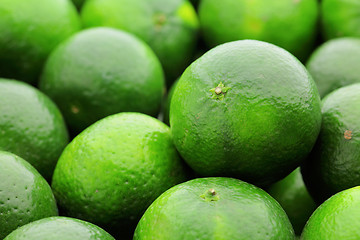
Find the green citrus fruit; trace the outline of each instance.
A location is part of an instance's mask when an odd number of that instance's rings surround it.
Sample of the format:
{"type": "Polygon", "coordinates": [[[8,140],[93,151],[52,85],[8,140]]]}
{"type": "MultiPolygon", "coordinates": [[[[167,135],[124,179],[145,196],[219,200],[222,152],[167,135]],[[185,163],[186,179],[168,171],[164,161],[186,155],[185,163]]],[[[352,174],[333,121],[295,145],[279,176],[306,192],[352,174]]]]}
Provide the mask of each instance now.
{"type": "Polygon", "coordinates": [[[312,215],[306,225],[300,239],[303,240],[317,240],[321,239],[332,240],[345,240],[360,239],[360,210],[359,206],[360,202],[360,187],[355,187],[336,194],[322,204],[316,210],[312,215]]]}
{"type": "Polygon", "coordinates": [[[188,0],[155,0],[151,1],[145,0],[87,0],[81,11],[82,20],[85,27],[104,26],[119,28],[132,33],[144,40],[152,48],[159,58],[164,68],[168,84],[176,79],[191,61],[193,51],[196,45],[197,33],[199,25],[196,13],[194,8],[188,0]]]}
{"type": "Polygon", "coordinates": [[[201,178],[192,180],[178,185],[170,189],[157,198],[146,211],[137,226],[133,240],[220,240],[247,240],[266,239],[287,240],[294,239],[294,233],[290,222],[284,211],[278,203],[264,191],[257,187],[236,179],[215,177],[213,178],[201,178]]]}
{"type": "Polygon", "coordinates": [[[170,124],[176,147],[186,162],[196,171],[205,176],[232,176],[260,185],[270,184],[286,176],[296,168],[311,150],[316,140],[321,124],[320,98],[314,82],[304,66],[288,52],[274,45],[254,40],[243,40],[224,44],[213,49],[206,53],[187,68],[177,84],[170,104],[170,124]]]}
{"type": "Polygon", "coordinates": [[[321,3],[321,20],[324,39],[328,39],[347,36],[360,37],[360,30],[359,26],[360,22],[360,1],[356,0],[323,0],[321,3]]]}
{"type": "Polygon", "coordinates": [[[1,0],[0,11],[0,77],[13,78],[35,84],[38,80],[43,64],[51,50],[66,38],[80,29],[80,20],[75,8],[70,0],[54,0],[50,1],[46,0],[1,0]]]}
{"type": "Polygon", "coordinates": [[[43,219],[28,224],[14,231],[3,240],[115,240],[111,235],[99,227],[90,223],[76,219],[65,217],[51,217],[43,219]]]}
{"type": "Polygon", "coordinates": [[[283,179],[270,186],[267,192],[278,201],[283,208],[287,214],[294,228],[295,234],[300,235],[307,221],[316,208],[316,204],[309,194],[303,181],[301,173],[299,168],[293,171],[293,172],[283,179]]]}
{"type": "Polygon", "coordinates": [[[186,180],[184,169],[172,141],[169,127],[155,118],[139,113],[120,113],[106,118],[96,123],[78,135],[65,149],[59,160],[54,173],[52,186],[60,208],[68,215],[92,222],[112,232],[124,234],[128,231],[132,231],[140,217],[153,200],[166,190],[174,185],[186,180]]]}
{"type": "Polygon", "coordinates": [[[72,131],[78,133],[96,121],[109,115],[121,112],[140,112],[155,116],[159,113],[165,87],[165,83],[161,64],[151,49],[143,42],[134,36],[122,31],[103,27],[82,31],[70,38],[53,51],[46,63],[40,83],[40,89],[53,99],[59,107],[72,131]]]}
{"type": "Polygon", "coordinates": [[[55,199],[50,187],[44,178],[27,162],[23,159],[9,152],[0,151],[0,239],[2,239],[11,232],[17,228],[28,223],[39,219],[58,215],[55,199]]]}
{"type": "Polygon", "coordinates": [[[320,134],[317,142],[309,157],[302,167],[302,171],[305,183],[314,199],[320,203],[336,193],[345,189],[360,185],[360,167],[359,163],[360,159],[360,108],[360,83],[356,83],[336,90],[328,95],[323,99],[322,112],[322,124],[320,134]]]}
{"type": "Polygon", "coordinates": [[[199,8],[199,16],[205,40],[209,46],[214,46],[226,42],[243,39],[254,39],[269,42],[284,48],[303,60],[309,55],[312,49],[313,42],[315,42],[318,11],[318,4],[316,0],[278,0],[274,1],[254,0],[224,0],[220,1],[216,0],[201,0],[199,8]]]}
{"type": "Polygon", "coordinates": [[[25,83],[13,80],[0,79],[0,150],[9,151],[23,158],[29,162],[48,180],[50,180],[58,158],[68,142],[68,133],[62,115],[54,103],[45,95],[33,87],[25,83]]]}
{"type": "Polygon", "coordinates": [[[165,99],[165,101],[163,107],[163,122],[169,125],[169,115],[171,99],[173,95],[176,85],[178,82],[178,78],[172,85],[165,99]]]}
{"type": "Polygon", "coordinates": [[[306,65],[308,70],[312,76],[316,83],[321,97],[323,97],[327,94],[336,89],[353,83],[360,82],[360,39],[354,38],[339,38],[326,42],[313,52],[306,65]]]}

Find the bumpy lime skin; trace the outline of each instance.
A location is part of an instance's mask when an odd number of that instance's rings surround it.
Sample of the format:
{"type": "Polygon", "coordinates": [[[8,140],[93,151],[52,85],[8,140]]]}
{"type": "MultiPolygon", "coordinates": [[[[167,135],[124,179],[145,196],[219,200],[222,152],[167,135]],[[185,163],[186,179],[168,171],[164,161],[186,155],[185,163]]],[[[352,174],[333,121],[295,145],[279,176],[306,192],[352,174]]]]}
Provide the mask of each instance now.
{"type": "Polygon", "coordinates": [[[44,94],[37,89],[23,82],[12,80],[0,79],[0,150],[9,151],[23,158],[34,166],[42,175],[45,179],[50,180],[54,170],[58,158],[68,142],[68,134],[64,120],[57,106],[44,94]]]}
{"type": "Polygon", "coordinates": [[[360,103],[360,83],[356,83],[336,90],[328,95],[323,99],[322,114],[322,125],[318,140],[307,160],[303,163],[302,170],[305,183],[310,193],[319,204],[337,192],[356,186],[360,184],[360,167],[359,163],[360,159],[360,111],[359,107],[360,103]]]}
{"type": "Polygon", "coordinates": [[[152,48],[159,58],[163,66],[169,87],[174,80],[175,80],[190,63],[197,41],[197,36],[199,28],[199,23],[195,9],[188,0],[91,0],[87,0],[81,11],[81,16],[84,27],[107,26],[121,29],[134,34],[145,41],[152,48]]]}
{"type": "Polygon", "coordinates": [[[360,37],[360,31],[359,27],[360,21],[360,2],[356,0],[323,0],[321,3],[321,21],[323,37],[327,39],[349,36],[350,37],[360,37]]]}
{"type": "Polygon", "coordinates": [[[21,226],[36,220],[57,215],[58,212],[54,196],[50,187],[44,178],[25,160],[15,155],[8,152],[0,151],[0,233],[0,239],[2,239],[11,232],[21,226]]]}
{"type": "Polygon", "coordinates": [[[74,33],[80,30],[81,25],[80,20],[75,7],[70,0],[54,0],[50,1],[46,0],[2,0],[0,6],[0,27],[1,31],[0,38],[0,77],[11,78],[24,81],[33,84],[37,83],[43,65],[50,52],[61,42],[74,33]]]}
{"type": "Polygon", "coordinates": [[[304,66],[294,57],[286,51],[271,44],[253,40],[243,40],[224,44],[209,51],[188,67],[180,79],[172,98],[170,108],[170,123],[175,145],[186,162],[197,172],[205,176],[227,176],[236,177],[255,184],[264,185],[270,184],[286,176],[296,168],[312,149],[320,129],[321,119],[320,98],[314,82],[304,66]],[[214,93],[210,92],[221,83],[228,89],[222,100],[214,97],[214,93]]]}
{"type": "Polygon", "coordinates": [[[287,0],[282,0],[272,1],[270,5],[268,1],[260,0],[224,0],[220,1],[216,0],[201,0],[199,7],[199,17],[204,38],[207,44],[212,47],[227,42],[244,39],[254,39],[269,42],[284,48],[292,53],[300,59],[305,60],[311,52],[316,37],[318,10],[318,4],[317,0],[295,0],[291,1],[287,0]]]}
{"type": "Polygon", "coordinates": [[[136,224],[148,206],[162,193],[171,187],[186,180],[186,174],[181,161],[172,141],[169,127],[155,118],[139,113],[120,113],[101,120],[88,128],[77,136],[65,149],[59,160],[54,173],[52,185],[59,206],[67,215],[89,221],[103,227],[111,232],[123,234],[127,232],[133,234],[136,224]]]}
{"type": "Polygon", "coordinates": [[[158,59],[151,49],[144,42],[132,35],[123,31],[101,27],[87,30],[78,33],[60,45],[51,54],[45,66],[40,83],[40,89],[55,101],[64,115],[69,127],[72,132],[78,133],[98,120],[112,114],[123,112],[140,112],[154,116],[158,114],[165,89],[165,82],[161,65],[158,59]]]}
{"type": "Polygon", "coordinates": [[[205,178],[195,179],[176,186],[168,190],[155,200],[147,210],[139,222],[134,235],[134,240],[191,240],[195,239],[202,240],[247,240],[268,239],[285,240],[294,239],[294,233],[290,222],[284,211],[276,201],[263,190],[245,182],[236,179],[216,177],[218,178],[205,178]],[[208,194],[209,190],[216,195],[208,194]]]}
{"type": "Polygon", "coordinates": [[[344,86],[352,84],[360,81],[360,39],[346,37],[348,38],[340,38],[328,41],[323,44],[313,52],[306,65],[307,68],[317,85],[320,95],[322,98],[334,90],[344,86]]]}
{"type": "Polygon", "coordinates": [[[111,235],[99,227],[90,223],[76,219],[71,218],[67,217],[51,217],[43,219],[28,224],[14,231],[3,240],[70,240],[115,240],[111,235]]]}
{"type": "Polygon", "coordinates": [[[360,187],[353,187],[355,188],[348,189],[336,194],[327,200],[321,205],[317,209],[312,215],[306,225],[300,239],[303,240],[317,240],[321,239],[332,240],[338,240],[342,239],[351,240],[355,240],[360,238],[360,210],[359,206],[360,202],[360,187]]]}
{"type": "Polygon", "coordinates": [[[275,183],[268,188],[268,193],[278,201],[283,208],[287,214],[297,235],[300,235],[307,221],[311,215],[315,210],[317,206],[312,198],[309,193],[305,185],[299,168],[293,171],[293,172],[283,179],[275,183]]]}

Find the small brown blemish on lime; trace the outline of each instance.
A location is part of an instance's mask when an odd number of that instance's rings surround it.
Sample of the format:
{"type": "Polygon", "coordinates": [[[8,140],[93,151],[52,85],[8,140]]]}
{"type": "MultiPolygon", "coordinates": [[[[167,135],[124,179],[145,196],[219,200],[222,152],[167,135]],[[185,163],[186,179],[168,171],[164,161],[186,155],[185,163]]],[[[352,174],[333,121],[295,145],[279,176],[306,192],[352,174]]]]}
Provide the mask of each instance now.
{"type": "Polygon", "coordinates": [[[71,105],[71,112],[73,112],[75,114],[79,113],[79,108],[73,105],[72,107],[71,105]]]}
{"type": "Polygon", "coordinates": [[[222,93],[222,91],[221,87],[216,87],[215,89],[215,93],[218,95],[222,93]]]}
{"type": "Polygon", "coordinates": [[[344,137],[347,141],[348,140],[352,139],[352,131],[350,130],[346,130],[344,133],[344,137]]]}
{"type": "Polygon", "coordinates": [[[216,195],[216,191],[213,189],[209,189],[208,191],[212,196],[216,195]]]}
{"type": "Polygon", "coordinates": [[[160,14],[156,14],[154,17],[155,24],[155,28],[156,30],[160,30],[165,23],[166,23],[167,19],[165,14],[159,13],[160,14]]]}

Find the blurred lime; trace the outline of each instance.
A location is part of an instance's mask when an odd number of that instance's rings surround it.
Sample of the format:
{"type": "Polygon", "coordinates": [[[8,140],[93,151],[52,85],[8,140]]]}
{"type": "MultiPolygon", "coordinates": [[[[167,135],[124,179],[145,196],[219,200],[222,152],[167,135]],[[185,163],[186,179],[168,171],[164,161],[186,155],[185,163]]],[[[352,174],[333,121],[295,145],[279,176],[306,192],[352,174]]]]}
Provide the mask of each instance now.
{"type": "Polygon", "coordinates": [[[34,84],[37,82],[44,62],[52,49],[65,39],[80,29],[80,22],[79,17],[74,6],[70,0],[1,0],[0,11],[0,77],[12,78],[34,84]]]}
{"type": "Polygon", "coordinates": [[[109,28],[92,28],[78,33],[57,47],[51,54],[45,66],[40,83],[40,89],[53,99],[57,104],[62,112],[72,132],[78,133],[98,120],[112,114],[123,112],[140,112],[156,116],[160,110],[161,102],[165,88],[165,83],[162,68],[158,59],[151,49],[143,42],[134,36],[125,32],[109,28]]]}

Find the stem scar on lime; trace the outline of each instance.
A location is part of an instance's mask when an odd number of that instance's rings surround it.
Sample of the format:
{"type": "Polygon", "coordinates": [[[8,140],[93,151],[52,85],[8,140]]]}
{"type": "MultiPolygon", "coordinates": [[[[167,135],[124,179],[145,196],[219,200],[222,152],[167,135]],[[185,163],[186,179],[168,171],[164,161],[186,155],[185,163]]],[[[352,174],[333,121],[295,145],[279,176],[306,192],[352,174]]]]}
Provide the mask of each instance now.
{"type": "Polygon", "coordinates": [[[347,140],[351,140],[352,138],[352,131],[350,130],[346,130],[344,133],[344,138],[347,140]]]}
{"type": "Polygon", "coordinates": [[[212,99],[223,100],[225,95],[230,88],[231,90],[231,87],[225,87],[225,85],[221,82],[220,82],[217,87],[213,88],[209,90],[212,94],[212,99]]]}
{"type": "Polygon", "coordinates": [[[215,190],[215,189],[210,188],[212,189],[208,189],[205,193],[200,196],[202,198],[206,201],[208,202],[211,201],[218,201],[219,199],[220,198],[218,194],[215,190]]]}

